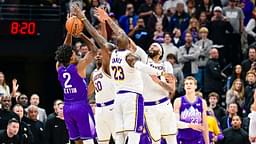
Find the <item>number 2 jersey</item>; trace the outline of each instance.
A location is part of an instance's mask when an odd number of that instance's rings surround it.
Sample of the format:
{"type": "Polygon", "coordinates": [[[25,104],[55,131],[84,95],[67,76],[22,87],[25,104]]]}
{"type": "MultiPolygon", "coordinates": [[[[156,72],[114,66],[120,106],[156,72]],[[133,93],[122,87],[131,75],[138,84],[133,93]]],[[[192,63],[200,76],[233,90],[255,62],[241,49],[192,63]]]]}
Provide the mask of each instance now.
{"type": "Polygon", "coordinates": [[[72,103],[73,102],[83,101],[86,103],[88,103],[87,98],[87,84],[84,78],[80,77],[80,76],[77,71],[76,65],[74,64],[70,64],[70,65],[66,67],[62,66],[59,67],[58,72],[58,79],[63,89],[64,97],[64,102],[72,103]]]}
{"type": "Polygon", "coordinates": [[[141,73],[140,71],[134,68],[130,67],[128,63],[126,61],[126,56],[130,53],[132,53],[128,50],[117,50],[117,49],[112,52],[112,53],[110,61],[110,66],[111,78],[113,79],[114,83],[115,91],[117,92],[123,90],[135,92],[142,94],[143,92],[143,83],[141,73]]]}
{"type": "Polygon", "coordinates": [[[102,68],[98,69],[95,69],[92,74],[93,74],[93,81],[95,89],[95,97],[96,103],[103,103],[114,99],[115,94],[114,90],[113,81],[110,76],[103,72],[102,68]]]}

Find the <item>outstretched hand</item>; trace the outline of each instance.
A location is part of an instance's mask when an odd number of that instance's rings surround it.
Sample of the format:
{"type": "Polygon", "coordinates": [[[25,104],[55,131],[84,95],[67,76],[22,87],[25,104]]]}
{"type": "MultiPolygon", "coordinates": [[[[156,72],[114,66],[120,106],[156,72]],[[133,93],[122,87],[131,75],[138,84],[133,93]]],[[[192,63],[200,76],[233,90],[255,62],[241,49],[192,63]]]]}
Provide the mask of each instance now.
{"type": "Polygon", "coordinates": [[[160,83],[161,80],[157,77],[159,76],[154,75],[150,75],[150,76],[155,83],[160,83]]]}
{"type": "Polygon", "coordinates": [[[84,13],[86,12],[82,10],[78,7],[80,6],[74,5],[72,7],[74,10],[74,15],[75,15],[80,19],[86,18],[84,13]]]}
{"type": "Polygon", "coordinates": [[[95,13],[97,18],[101,21],[105,21],[110,18],[105,10],[101,8],[95,8],[95,13]]]}

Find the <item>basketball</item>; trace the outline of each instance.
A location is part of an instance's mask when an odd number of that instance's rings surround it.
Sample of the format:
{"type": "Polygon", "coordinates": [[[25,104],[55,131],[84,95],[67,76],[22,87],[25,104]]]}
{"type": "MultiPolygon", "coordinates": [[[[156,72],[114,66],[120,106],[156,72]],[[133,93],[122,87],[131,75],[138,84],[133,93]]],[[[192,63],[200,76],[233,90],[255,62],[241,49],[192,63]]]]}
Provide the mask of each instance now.
{"type": "Polygon", "coordinates": [[[66,22],[66,26],[65,24],[66,27],[66,29],[70,34],[71,32],[73,36],[77,36],[79,33],[83,31],[83,24],[80,20],[80,19],[75,16],[70,17],[66,22]]]}

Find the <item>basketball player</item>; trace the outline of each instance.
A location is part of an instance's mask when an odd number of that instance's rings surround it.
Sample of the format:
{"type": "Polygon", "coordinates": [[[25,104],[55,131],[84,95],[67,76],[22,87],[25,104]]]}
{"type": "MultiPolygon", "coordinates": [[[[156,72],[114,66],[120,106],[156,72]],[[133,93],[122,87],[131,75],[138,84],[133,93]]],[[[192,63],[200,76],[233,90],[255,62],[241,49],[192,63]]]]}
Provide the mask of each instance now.
{"type": "Polygon", "coordinates": [[[67,36],[65,40],[64,45],[60,46],[56,52],[56,57],[57,62],[56,66],[58,74],[58,79],[63,89],[64,95],[64,104],[65,102],[64,111],[65,121],[69,134],[70,140],[74,140],[76,144],[94,144],[93,139],[96,135],[94,124],[94,120],[91,108],[87,100],[87,85],[85,81],[85,77],[86,75],[85,70],[87,65],[92,61],[93,57],[96,53],[96,46],[91,43],[89,39],[85,35],[81,33],[80,36],[87,44],[91,50],[91,51],[86,54],[85,57],[79,60],[78,59],[75,52],[71,47],[72,39],[71,34],[67,34],[67,36]]]}
{"type": "Polygon", "coordinates": [[[172,75],[173,73],[173,69],[171,64],[167,62],[161,62],[161,57],[163,53],[161,45],[157,43],[152,43],[150,47],[148,57],[142,49],[138,47],[135,53],[141,57],[143,62],[152,67],[159,70],[163,73],[165,73],[164,76],[160,76],[160,80],[158,77],[151,77],[148,75],[143,75],[143,81],[147,84],[144,88],[143,94],[144,96],[144,105],[145,113],[146,125],[148,129],[149,136],[151,137],[153,144],[160,144],[161,140],[161,137],[165,138],[167,144],[173,144],[177,143],[176,138],[177,128],[176,123],[172,122],[176,120],[172,105],[169,98],[169,93],[175,93],[175,79],[172,75]]]}
{"type": "MultiPolygon", "coordinates": [[[[116,37],[117,45],[117,49],[113,51],[111,56],[110,63],[110,70],[111,78],[114,82],[115,92],[116,93],[115,100],[115,105],[114,109],[115,113],[115,122],[116,140],[116,144],[122,144],[125,142],[126,132],[129,139],[127,144],[139,144],[140,138],[141,133],[143,129],[143,109],[144,103],[142,95],[143,91],[143,83],[140,71],[153,75],[158,75],[161,73],[159,71],[146,65],[139,61],[137,57],[132,54],[128,49],[129,45],[129,41],[128,37],[123,30],[120,29],[114,21],[109,17],[105,11],[101,9],[96,9],[98,10],[99,19],[105,20],[111,28],[118,31],[117,38],[116,37]]],[[[95,31],[92,31],[93,28],[88,20],[77,6],[75,9],[77,17],[83,21],[86,26],[87,31],[92,35],[96,42],[100,42],[102,46],[105,46],[107,43],[105,39],[100,36],[95,35],[95,31]]]]}
{"type": "Polygon", "coordinates": [[[206,102],[200,97],[195,95],[195,91],[197,87],[197,82],[194,77],[190,76],[189,76],[185,78],[184,84],[185,92],[185,96],[175,99],[174,104],[174,112],[176,113],[177,119],[178,131],[177,140],[178,144],[209,144],[208,128],[206,112],[207,108],[206,102]]]}
{"type": "MultiPolygon", "coordinates": [[[[113,114],[114,100],[115,93],[114,90],[113,81],[112,81],[109,73],[109,66],[107,65],[105,69],[108,69],[106,72],[104,69],[104,65],[102,65],[102,60],[107,61],[106,58],[102,59],[102,53],[103,53],[101,49],[98,49],[97,53],[95,57],[96,64],[96,68],[93,72],[91,76],[91,80],[88,89],[89,94],[95,91],[96,106],[95,110],[95,114],[96,130],[99,144],[109,144],[111,134],[114,138],[115,136],[113,121],[114,113],[113,114]]],[[[109,62],[109,58],[107,58],[108,60],[109,62]]]]}

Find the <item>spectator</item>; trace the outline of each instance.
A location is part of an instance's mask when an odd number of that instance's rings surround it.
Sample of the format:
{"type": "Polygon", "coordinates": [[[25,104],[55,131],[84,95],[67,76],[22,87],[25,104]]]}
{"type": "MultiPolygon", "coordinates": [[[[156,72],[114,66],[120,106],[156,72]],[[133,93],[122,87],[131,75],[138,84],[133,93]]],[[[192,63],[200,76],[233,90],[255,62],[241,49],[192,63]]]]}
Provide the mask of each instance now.
{"type": "Polygon", "coordinates": [[[209,32],[210,30],[209,37],[213,42],[213,44],[222,45],[225,47],[220,50],[220,58],[221,64],[224,64],[225,62],[226,56],[229,51],[227,50],[226,45],[226,31],[232,32],[233,30],[232,26],[231,25],[225,18],[222,13],[222,8],[217,6],[217,7],[214,8],[214,14],[211,20],[210,25],[209,32]]]}
{"type": "Polygon", "coordinates": [[[11,119],[8,121],[7,128],[4,129],[6,130],[0,130],[0,143],[3,144],[20,144],[20,140],[18,134],[17,136],[19,129],[19,121],[15,119],[11,119]]]}
{"type": "Polygon", "coordinates": [[[200,51],[199,59],[198,63],[199,71],[197,75],[198,83],[199,88],[204,89],[204,81],[205,67],[209,58],[209,52],[212,47],[213,42],[207,38],[208,36],[208,29],[205,27],[199,29],[199,35],[201,39],[194,44],[197,45],[199,47],[200,51]]]}
{"type": "Polygon", "coordinates": [[[95,15],[94,9],[95,11],[95,7],[99,7],[100,5],[100,0],[91,0],[91,4],[89,12],[90,16],[90,19],[92,24],[95,25],[97,21],[97,18],[93,15],[95,15]]]}
{"type": "Polygon", "coordinates": [[[137,12],[140,18],[141,17],[143,18],[145,23],[148,23],[148,20],[150,16],[153,12],[154,8],[153,0],[145,0],[145,2],[140,5],[137,12]]]}
{"type": "Polygon", "coordinates": [[[185,37],[185,41],[186,41],[185,45],[181,47],[179,52],[178,53],[178,62],[182,64],[183,68],[182,70],[184,75],[184,77],[195,75],[198,71],[198,66],[197,62],[200,52],[199,48],[195,45],[192,42],[192,34],[188,32],[187,32],[185,37]]]}
{"type": "Polygon", "coordinates": [[[19,116],[19,120],[18,120],[20,124],[18,135],[20,139],[20,144],[29,144],[33,143],[33,136],[31,131],[27,124],[28,123],[26,123],[23,121],[24,117],[24,110],[22,106],[18,104],[16,104],[13,108],[13,112],[17,114],[19,116]]]}
{"type": "Polygon", "coordinates": [[[163,20],[166,19],[165,15],[163,13],[163,9],[161,4],[159,3],[158,2],[155,6],[153,13],[151,14],[148,20],[147,27],[148,32],[151,34],[153,34],[156,29],[156,25],[158,24],[162,26],[163,27],[164,27],[163,23],[164,24],[163,20]]]}
{"type": "Polygon", "coordinates": [[[213,7],[212,1],[210,0],[202,0],[201,3],[197,9],[196,14],[196,18],[197,16],[198,18],[203,11],[206,15],[207,19],[210,19],[212,13],[213,7]]]}
{"type": "Polygon", "coordinates": [[[219,100],[219,94],[215,92],[211,92],[208,96],[209,106],[212,110],[213,109],[215,117],[217,118],[218,122],[220,122],[225,115],[226,114],[225,109],[218,104],[219,100]]]}
{"type": "Polygon", "coordinates": [[[249,114],[250,110],[250,107],[253,101],[254,91],[254,90],[256,87],[256,76],[255,72],[251,71],[248,71],[246,77],[246,83],[247,83],[245,87],[245,107],[244,107],[247,114],[249,114]]]}
{"type": "Polygon", "coordinates": [[[223,12],[224,16],[226,16],[228,21],[229,21],[233,28],[233,32],[228,34],[226,41],[228,42],[227,49],[228,53],[227,57],[227,61],[233,63],[231,64],[236,64],[240,63],[242,59],[241,40],[241,33],[243,32],[244,26],[243,27],[244,19],[244,15],[242,10],[238,7],[236,7],[237,0],[229,0],[229,4],[228,6],[223,8],[223,12]],[[233,58],[236,57],[235,59],[233,58]]]}
{"type": "Polygon", "coordinates": [[[111,6],[112,4],[111,9],[113,13],[114,11],[114,15],[115,14],[117,19],[118,19],[123,15],[125,14],[128,3],[128,0],[112,0],[112,2],[111,6]]]}
{"type": "MultiPolygon", "coordinates": [[[[176,59],[178,55],[178,48],[172,44],[171,40],[172,42],[172,39],[170,33],[164,33],[164,43],[161,44],[163,48],[163,56],[162,61],[166,61],[166,59],[167,55],[171,53],[171,54],[175,55],[176,59]]],[[[176,62],[177,64],[177,61],[176,62]]]]}
{"type": "Polygon", "coordinates": [[[176,79],[176,92],[178,96],[182,95],[184,93],[183,90],[184,85],[183,87],[184,78],[181,66],[177,63],[177,58],[174,54],[170,53],[167,56],[167,61],[171,63],[173,68],[173,73],[176,79]]]}
{"type": "Polygon", "coordinates": [[[181,37],[181,33],[180,29],[176,28],[173,30],[173,37],[172,42],[174,45],[175,46],[178,48],[179,48],[185,44],[185,42],[181,37]]]}
{"type": "Polygon", "coordinates": [[[239,6],[243,11],[245,17],[244,21],[243,25],[244,24],[245,27],[247,25],[249,21],[252,16],[252,12],[254,8],[254,5],[252,1],[250,0],[240,0],[240,2],[239,6]]]}
{"type": "Polygon", "coordinates": [[[139,18],[137,22],[137,24],[135,28],[129,33],[129,35],[137,45],[141,47],[143,50],[147,51],[151,41],[150,38],[150,36],[145,27],[144,19],[143,18],[139,18]]]}
{"type": "MultiPolygon", "coordinates": [[[[47,117],[45,109],[39,107],[38,106],[40,102],[40,98],[38,94],[32,94],[30,98],[30,104],[33,105],[37,106],[38,108],[38,112],[37,119],[38,120],[44,123],[46,122],[47,118],[47,117]]],[[[25,110],[28,112],[28,109],[25,110]]]]}
{"type": "Polygon", "coordinates": [[[51,119],[48,119],[45,126],[46,142],[46,144],[64,144],[69,143],[69,138],[67,129],[64,121],[63,108],[64,104],[63,103],[59,103],[57,106],[57,116],[51,119]]]}
{"type": "Polygon", "coordinates": [[[247,72],[251,69],[252,63],[256,61],[256,48],[255,50],[256,46],[256,45],[250,45],[248,51],[248,58],[244,60],[243,60],[241,64],[244,70],[244,72],[247,72]]]}
{"type": "Polygon", "coordinates": [[[127,3],[125,15],[122,15],[119,19],[119,24],[122,29],[130,36],[129,33],[133,30],[134,30],[137,23],[138,17],[138,16],[134,14],[134,8],[133,4],[129,3],[128,5],[127,3]]]}
{"type": "Polygon", "coordinates": [[[256,144],[256,95],[254,95],[254,101],[252,105],[251,106],[251,112],[248,117],[250,118],[249,131],[249,139],[251,143],[252,144],[256,144]]]}
{"type": "Polygon", "coordinates": [[[189,22],[189,24],[188,29],[184,32],[183,36],[186,32],[190,32],[192,34],[193,42],[194,43],[198,41],[199,39],[199,23],[197,19],[195,18],[191,18],[189,22]]]}
{"type": "Polygon", "coordinates": [[[233,71],[232,75],[227,78],[227,89],[231,89],[230,88],[232,84],[235,79],[241,79],[244,83],[244,77],[245,79],[244,75],[244,71],[243,73],[242,66],[239,64],[235,66],[233,71]]]}
{"type": "Polygon", "coordinates": [[[206,97],[211,92],[217,92],[218,94],[222,94],[223,92],[222,88],[223,86],[222,82],[223,76],[221,74],[221,69],[219,59],[219,54],[217,49],[216,48],[212,48],[210,51],[210,58],[207,63],[205,67],[204,86],[204,90],[206,97]]]}
{"type": "Polygon", "coordinates": [[[230,128],[231,126],[232,119],[233,117],[239,115],[237,114],[238,112],[238,105],[235,103],[232,103],[228,104],[227,108],[227,112],[226,116],[222,117],[222,120],[220,122],[222,129],[230,128]]]}
{"type": "Polygon", "coordinates": [[[18,104],[22,105],[24,109],[28,107],[28,99],[27,95],[23,94],[21,94],[21,95],[17,97],[17,104],[18,104]]]}
{"type": "Polygon", "coordinates": [[[19,119],[18,115],[12,112],[10,109],[12,105],[11,100],[11,96],[2,96],[1,105],[2,103],[2,108],[0,110],[0,130],[2,129],[6,129],[6,127],[8,123],[9,120],[13,118],[15,118],[17,120],[19,119]]]}
{"type": "Polygon", "coordinates": [[[233,116],[232,119],[232,127],[228,128],[223,131],[224,137],[223,141],[222,139],[222,144],[250,144],[248,137],[248,133],[243,129],[241,127],[242,121],[241,123],[241,118],[238,116],[233,116]]]}
{"type": "MultiPolygon", "coordinates": [[[[75,50],[78,54],[81,47],[82,44],[81,41],[77,41],[75,44],[75,50]]],[[[79,53],[78,55],[80,55],[79,53]]]]}
{"type": "Polygon", "coordinates": [[[176,6],[176,11],[172,18],[171,16],[170,25],[169,23],[170,27],[168,30],[170,32],[172,32],[175,28],[179,28],[181,32],[181,33],[185,33],[183,32],[188,28],[190,17],[184,10],[184,3],[179,1],[176,6]]]}
{"type": "Polygon", "coordinates": [[[6,96],[10,96],[10,89],[6,82],[4,73],[2,72],[0,72],[0,96],[4,96],[2,95],[6,96]]]}
{"type": "Polygon", "coordinates": [[[59,99],[58,99],[54,101],[53,106],[54,112],[48,115],[47,120],[55,118],[57,115],[57,109],[58,111],[57,107],[59,103],[63,103],[63,101],[59,99]]]}
{"type": "Polygon", "coordinates": [[[37,120],[38,114],[38,107],[34,105],[30,105],[28,108],[28,118],[29,118],[26,122],[31,130],[34,137],[34,143],[31,144],[44,144],[45,140],[44,131],[44,125],[41,121],[37,120]]]}
{"type": "Polygon", "coordinates": [[[239,109],[240,111],[243,107],[244,109],[244,104],[245,100],[244,95],[244,85],[242,80],[240,79],[235,79],[233,82],[232,87],[227,91],[226,96],[226,104],[229,105],[231,103],[236,103],[239,105],[239,109]]]}
{"type": "Polygon", "coordinates": [[[173,15],[176,11],[176,7],[178,2],[183,3],[185,8],[184,7],[185,11],[187,9],[185,4],[183,0],[166,0],[164,3],[163,7],[164,11],[164,13],[171,13],[173,15]]]}
{"type": "Polygon", "coordinates": [[[157,28],[155,28],[156,30],[154,33],[154,37],[153,38],[154,42],[163,43],[164,41],[164,35],[163,28],[162,24],[158,23],[157,22],[155,27],[157,28]]]}
{"type": "Polygon", "coordinates": [[[221,131],[221,129],[218,124],[218,122],[216,118],[212,109],[210,108],[209,107],[206,113],[207,113],[207,119],[209,131],[209,137],[210,143],[215,143],[223,139],[224,137],[221,131]]]}
{"type": "Polygon", "coordinates": [[[208,18],[207,17],[206,12],[201,12],[199,18],[199,26],[200,28],[205,27],[209,29],[210,23],[208,18]]]}
{"type": "Polygon", "coordinates": [[[246,26],[245,31],[246,31],[248,35],[247,34],[248,45],[251,45],[254,41],[255,43],[256,37],[256,8],[254,8],[254,10],[252,12],[252,16],[247,25],[246,26]]]}
{"type": "Polygon", "coordinates": [[[190,17],[195,17],[196,9],[195,5],[195,1],[193,0],[188,0],[187,3],[187,13],[188,13],[190,17]]]}

